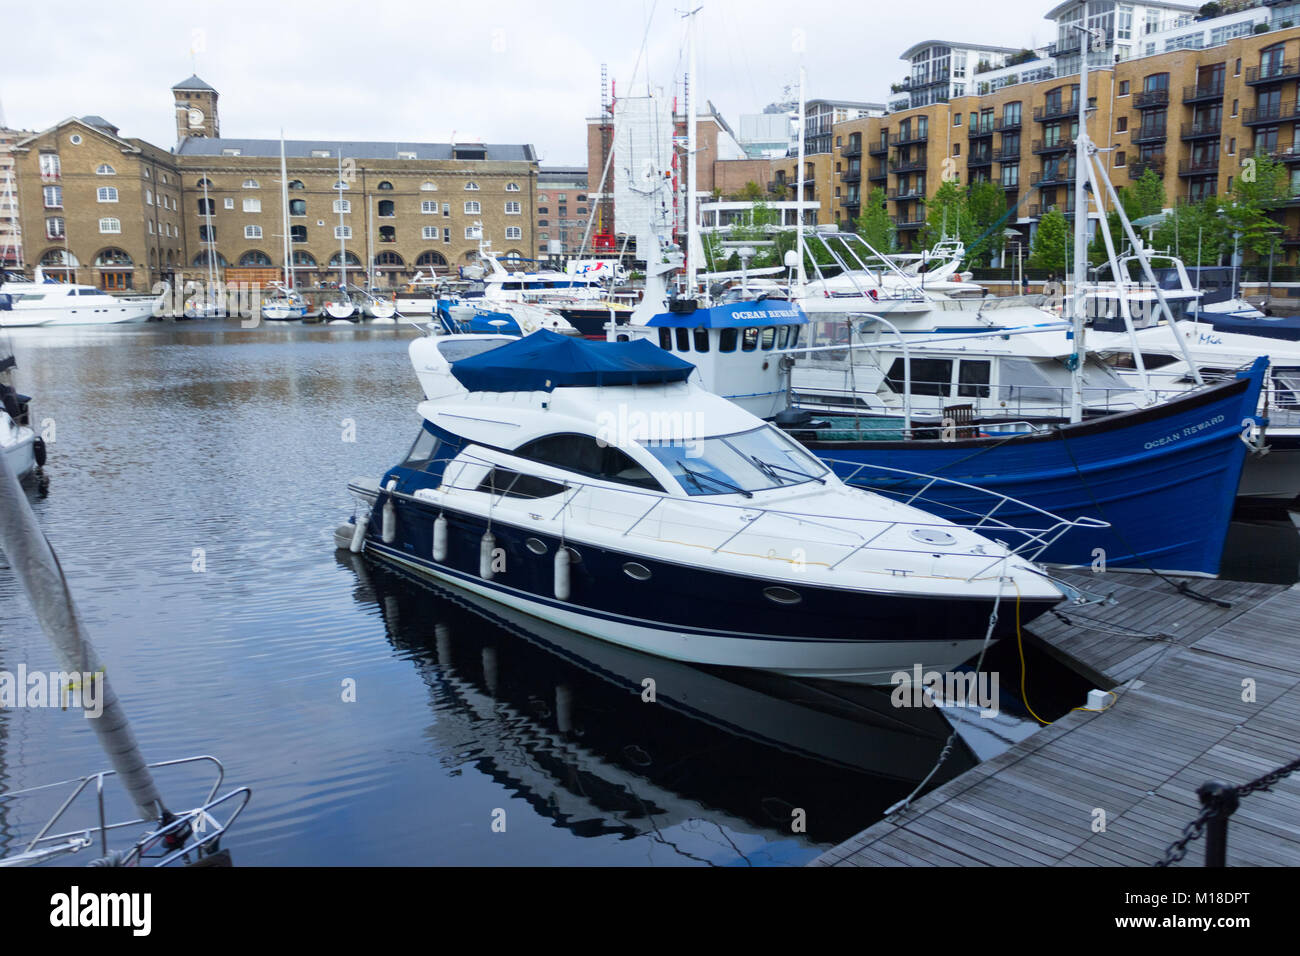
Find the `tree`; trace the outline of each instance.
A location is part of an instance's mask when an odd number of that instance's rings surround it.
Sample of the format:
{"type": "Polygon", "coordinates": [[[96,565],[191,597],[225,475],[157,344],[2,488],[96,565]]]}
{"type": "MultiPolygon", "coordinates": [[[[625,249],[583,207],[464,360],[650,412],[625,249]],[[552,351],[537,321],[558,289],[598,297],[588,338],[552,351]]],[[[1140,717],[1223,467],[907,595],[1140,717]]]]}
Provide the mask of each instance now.
{"type": "Polygon", "coordinates": [[[1131,219],[1159,214],[1165,207],[1165,195],[1163,179],[1153,169],[1148,168],[1132,186],[1120,190],[1125,209],[1131,219]],[[1132,202],[1132,207],[1125,197],[1132,202]]]}
{"type": "Polygon", "coordinates": [[[930,248],[944,238],[955,237],[973,237],[974,229],[966,194],[960,184],[954,180],[945,180],[927,203],[927,220],[920,237],[920,243],[923,248],[930,248]]]}
{"type": "Polygon", "coordinates": [[[983,267],[988,265],[994,257],[1000,254],[1005,244],[1005,223],[1009,217],[1005,193],[999,185],[992,182],[984,181],[970,184],[967,196],[967,210],[973,231],[968,238],[967,258],[971,265],[983,267]]]}
{"type": "Polygon", "coordinates": [[[1239,234],[1241,249],[1260,257],[1267,256],[1280,225],[1268,214],[1289,200],[1291,193],[1289,173],[1285,166],[1262,152],[1243,160],[1243,169],[1234,181],[1230,202],[1220,206],[1227,221],[1230,233],[1239,234]]]}
{"type": "Polygon", "coordinates": [[[1054,208],[1040,219],[1032,244],[1028,264],[1030,268],[1043,269],[1055,274],[1064,275],[1071,247],[1068,224],[1063,213],[1054,208]]]}
{"type": "Polygon", "coordinates": [[[738,196],[739,201],[762,202],[766,197],[766,190],[756,182],[751,180],[746,182],[738,196]]]}
{"type": "Polygon", "coordinates": [[[1212,196],[1200,202],[1180,204],[1174,208],[1169,216],[1154,229],[1151,242],[1156,249],[1167,249],[1190,265],[1212,265],[1218,263],[1223,255],[1232,251],[1232,237],[1227,218],[1219,213],[1220,201],[1212,196]]]}
{"type": "Polygon", "coordinates": [[[887,254],[896,251],[896,230],[887,210],[885,190],[875,187],[870,190],[855,223],[855,232],[872,247],[882,254],[887,254]]]}

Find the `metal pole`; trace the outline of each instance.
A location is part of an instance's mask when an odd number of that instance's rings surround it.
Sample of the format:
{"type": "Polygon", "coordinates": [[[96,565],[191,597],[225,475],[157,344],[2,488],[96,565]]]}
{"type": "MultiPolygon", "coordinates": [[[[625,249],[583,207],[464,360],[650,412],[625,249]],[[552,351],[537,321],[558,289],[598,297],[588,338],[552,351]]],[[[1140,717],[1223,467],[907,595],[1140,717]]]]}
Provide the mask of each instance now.
{"type": "Polygon", "coordinates": [[[1229,818],[1238,807],[1239,799],[1236,788],[1217,781],[1207,781],[1198,788],[1197,793],[1203,807],[1213,811],[1206,823],[1206,846],[1205,867],[1210,868],[1226,868],[1227,832],[1229,818]]]}
{"type": "Polygon", "coordinates": [[[1072,311],[1073,365],[1070,418],[1072,422],[1081,422],[1083,405],[1082,386],[1083,368],[1086,356],[1084,291],[1087,259],[1087,233],[1088,201],[1087,182],[1083,174],[1088,157],[1087,148],[1088,55],[1091,47],[1091,34],[1088,28],[1088,4],[1085,0],[1082,9],[1081,57],[1078,112],[1078,126],[1075,145],[1076,161],[1075,178],[1074,283],[1071,304],[1072,311]]]}

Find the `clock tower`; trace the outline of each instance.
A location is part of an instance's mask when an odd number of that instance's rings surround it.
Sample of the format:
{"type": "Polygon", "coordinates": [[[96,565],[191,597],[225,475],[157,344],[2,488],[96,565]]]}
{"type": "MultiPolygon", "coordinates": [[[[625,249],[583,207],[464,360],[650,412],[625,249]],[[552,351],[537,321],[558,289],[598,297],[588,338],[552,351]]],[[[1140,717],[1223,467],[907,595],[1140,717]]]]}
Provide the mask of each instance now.
{"type": "Polygon", "coordinates": [[[194,74],[172,88],[177,129],[178,141],[188,137],[216,138],[220,136],[217,106],[218,94],[216,90],[194,74]]]}

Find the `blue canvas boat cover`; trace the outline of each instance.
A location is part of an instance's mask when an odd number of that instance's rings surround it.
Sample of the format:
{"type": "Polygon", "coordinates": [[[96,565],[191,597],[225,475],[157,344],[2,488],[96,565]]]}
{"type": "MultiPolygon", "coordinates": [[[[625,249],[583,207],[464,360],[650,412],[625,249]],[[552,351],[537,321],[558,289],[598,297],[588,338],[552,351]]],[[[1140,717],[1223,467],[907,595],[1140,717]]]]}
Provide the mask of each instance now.
{"type": "Polygon", "coordinates": [[[540,330],[515,341],[454,363],[451,369],[453,376],[470,391],[551,391],[560,386],[581,387],[655,384],[685,381],[695,367],[645,340],[613,343],[587,340],[546,330],[540,330]]]}

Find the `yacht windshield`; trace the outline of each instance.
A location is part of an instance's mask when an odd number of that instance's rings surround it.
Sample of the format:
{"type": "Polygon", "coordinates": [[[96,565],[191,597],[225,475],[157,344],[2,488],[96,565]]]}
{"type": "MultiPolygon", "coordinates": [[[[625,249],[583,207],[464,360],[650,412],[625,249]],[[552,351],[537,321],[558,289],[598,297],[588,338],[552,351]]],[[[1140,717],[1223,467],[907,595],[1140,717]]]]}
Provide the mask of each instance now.
{"type": "Polygon", "coordinates": [[[688,495],[744,494],[749,497],[754,492],[813,481],[824,483],[828,469],[798,445],[770,425],[764,425],[750,431],[718,437],[666,442],[643,442],[643,447],[666,467],[688,495]]]}

